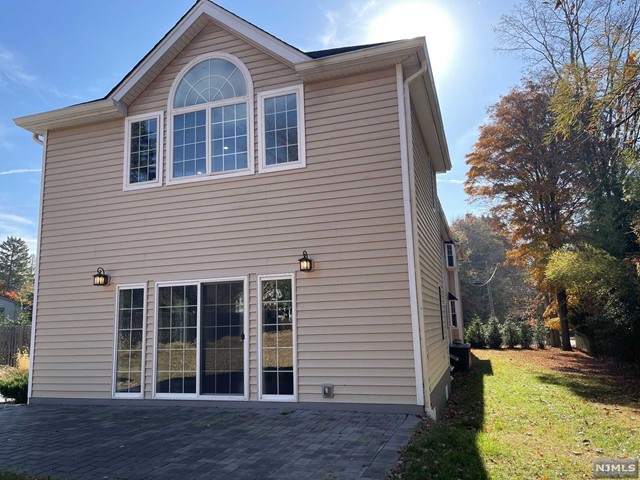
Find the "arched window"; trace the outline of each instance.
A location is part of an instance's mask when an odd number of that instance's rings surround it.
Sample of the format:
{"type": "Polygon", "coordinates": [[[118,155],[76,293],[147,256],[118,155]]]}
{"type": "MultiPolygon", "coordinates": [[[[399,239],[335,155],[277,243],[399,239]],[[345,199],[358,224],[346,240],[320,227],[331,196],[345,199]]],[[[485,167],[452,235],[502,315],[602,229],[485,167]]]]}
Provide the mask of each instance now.
{"type": "Polygon", "coordinates": [[[189,64],[178,77],[172,89],[169,101],[172,137],[171,152],[171,173],[170,180],[183,180],[189,177],[205,177],[209,175],[222,175],[226,176],[253,172],[252,123],[252,113],[251,108],[252,88],[250,76],[246,68],[238,59],[227,54],[215,54],[205,58],[201,58],[189,64]]]}

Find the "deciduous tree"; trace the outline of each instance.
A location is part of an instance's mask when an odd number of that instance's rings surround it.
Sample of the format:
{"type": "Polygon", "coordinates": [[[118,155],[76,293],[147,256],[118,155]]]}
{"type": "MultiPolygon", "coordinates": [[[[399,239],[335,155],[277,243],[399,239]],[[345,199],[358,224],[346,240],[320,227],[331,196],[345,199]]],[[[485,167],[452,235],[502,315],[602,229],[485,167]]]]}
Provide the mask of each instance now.
{"type": "Polygon", "coordinates": [[[537,75],[542,71],[551,76],[558,86],[550,106],[556,117],[551,133],[571,142],[581,161],[582,178],[589,196],[589,207],[583,223],[583,232],[590,242],[619,258],[638,252],[631,226],[638,213],[638,203],[624,189],[638,177],[637,160],[638,143],[640,138],[640,68],[639,64],[640,36],[640,0],[522,0],[509,15],[503,16],[497,29],[503,48],[521,53],[530,66],[530,74],[537,75]]]}
{"type": "MultiPolygon", "coordinates": [[[[544,270],[550,253],[560,248],[574,235],[583,213],[585,194],[571,141],[560,138],[548,138],[554,123],[554,117],[548,106],[555,92],[553,82],[545,81],[536,83],[527,80],[521,88],[515,88],[489,109],[489,121],[480,128],[479,138],[472,151],[467,156],[467,163],[470,167],[464,190],[474,199],[487,201],[502,233],[510,240],[511,248],[506,257],[515,264],[528,268],[535,285],[540,289],[546,288],[544,270]]],[[[568,322],[566,316],[566,291],[560,286],[555,290],[560,312],[563,349],[570,350],[568,322]]]]}

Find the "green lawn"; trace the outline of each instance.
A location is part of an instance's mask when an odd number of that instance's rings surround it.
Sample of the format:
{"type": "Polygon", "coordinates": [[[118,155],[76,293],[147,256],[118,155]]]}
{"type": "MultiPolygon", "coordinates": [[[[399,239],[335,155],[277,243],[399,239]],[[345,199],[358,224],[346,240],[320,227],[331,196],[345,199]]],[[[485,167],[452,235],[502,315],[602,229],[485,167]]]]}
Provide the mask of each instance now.
{"type": "Polygon", "coordinates": [[[473,371],[457,375],[453,383],[454,392],[440,422],[425,422],[403,454],[400,467],[390,478],[419,479],[575,479],[592,478],[592,460],[599,457],[640,458],[640,382],[637,369],[589,357],[578,352],[561,352],[557,350],[476,350],[473,371]]]}

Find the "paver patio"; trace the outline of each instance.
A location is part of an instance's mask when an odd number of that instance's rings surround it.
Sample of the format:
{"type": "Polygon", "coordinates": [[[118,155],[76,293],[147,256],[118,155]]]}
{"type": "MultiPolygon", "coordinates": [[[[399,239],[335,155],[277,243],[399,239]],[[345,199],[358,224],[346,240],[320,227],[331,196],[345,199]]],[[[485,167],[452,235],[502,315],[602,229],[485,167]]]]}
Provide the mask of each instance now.
{"type": "Polygon", "coordinates": [[[415,415],[309,410],[209,408],[195,407],[75,406],[26,406],[0,405],[0,470],[14,471],[61,480],[70,479],[315,479],[382,479],[397,461],[400,448],[407,443],[419,420],[415,415]]]}

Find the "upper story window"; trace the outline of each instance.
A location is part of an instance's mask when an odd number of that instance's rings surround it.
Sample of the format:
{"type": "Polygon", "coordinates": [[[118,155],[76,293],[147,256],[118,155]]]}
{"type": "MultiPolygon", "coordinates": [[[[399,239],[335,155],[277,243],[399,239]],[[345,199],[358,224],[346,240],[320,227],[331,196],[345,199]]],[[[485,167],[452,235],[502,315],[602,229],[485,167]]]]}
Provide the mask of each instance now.
{"type": "Polygon", "coordinates": [[[305,167],[304,134],[304,110],[303,89],[301,85],[265,92],[258,93],[258,114],[260,125],[259,171],[262,172],[305,167]]]}
{"type": "Polygon", "coordinates": [[[448,268],[455,268],[456,264],[455,259],[455,251],[454,244],[452,243],[446,243],[445,245],[446,259],[446,264],[448,268]]]}
{"type": "Polygon", "coordinates": [[[162,130],[163,116],[162,112],[129,117],[125,123],[125,156],[124,189],[131,190],[149,187],[160,186],[162,179],[162,130]]]}
{"type": "Polygon", "coordinates": [[[230,176],[253,173],[252,84],[248,70],[236,57],[222,53],[217,53],[196,60],[187,65],[174,84],[169,100],[171,141],[169,166],[170,172],[168,183],[190,180],[199,180],[216,176],[230,176]]]}

